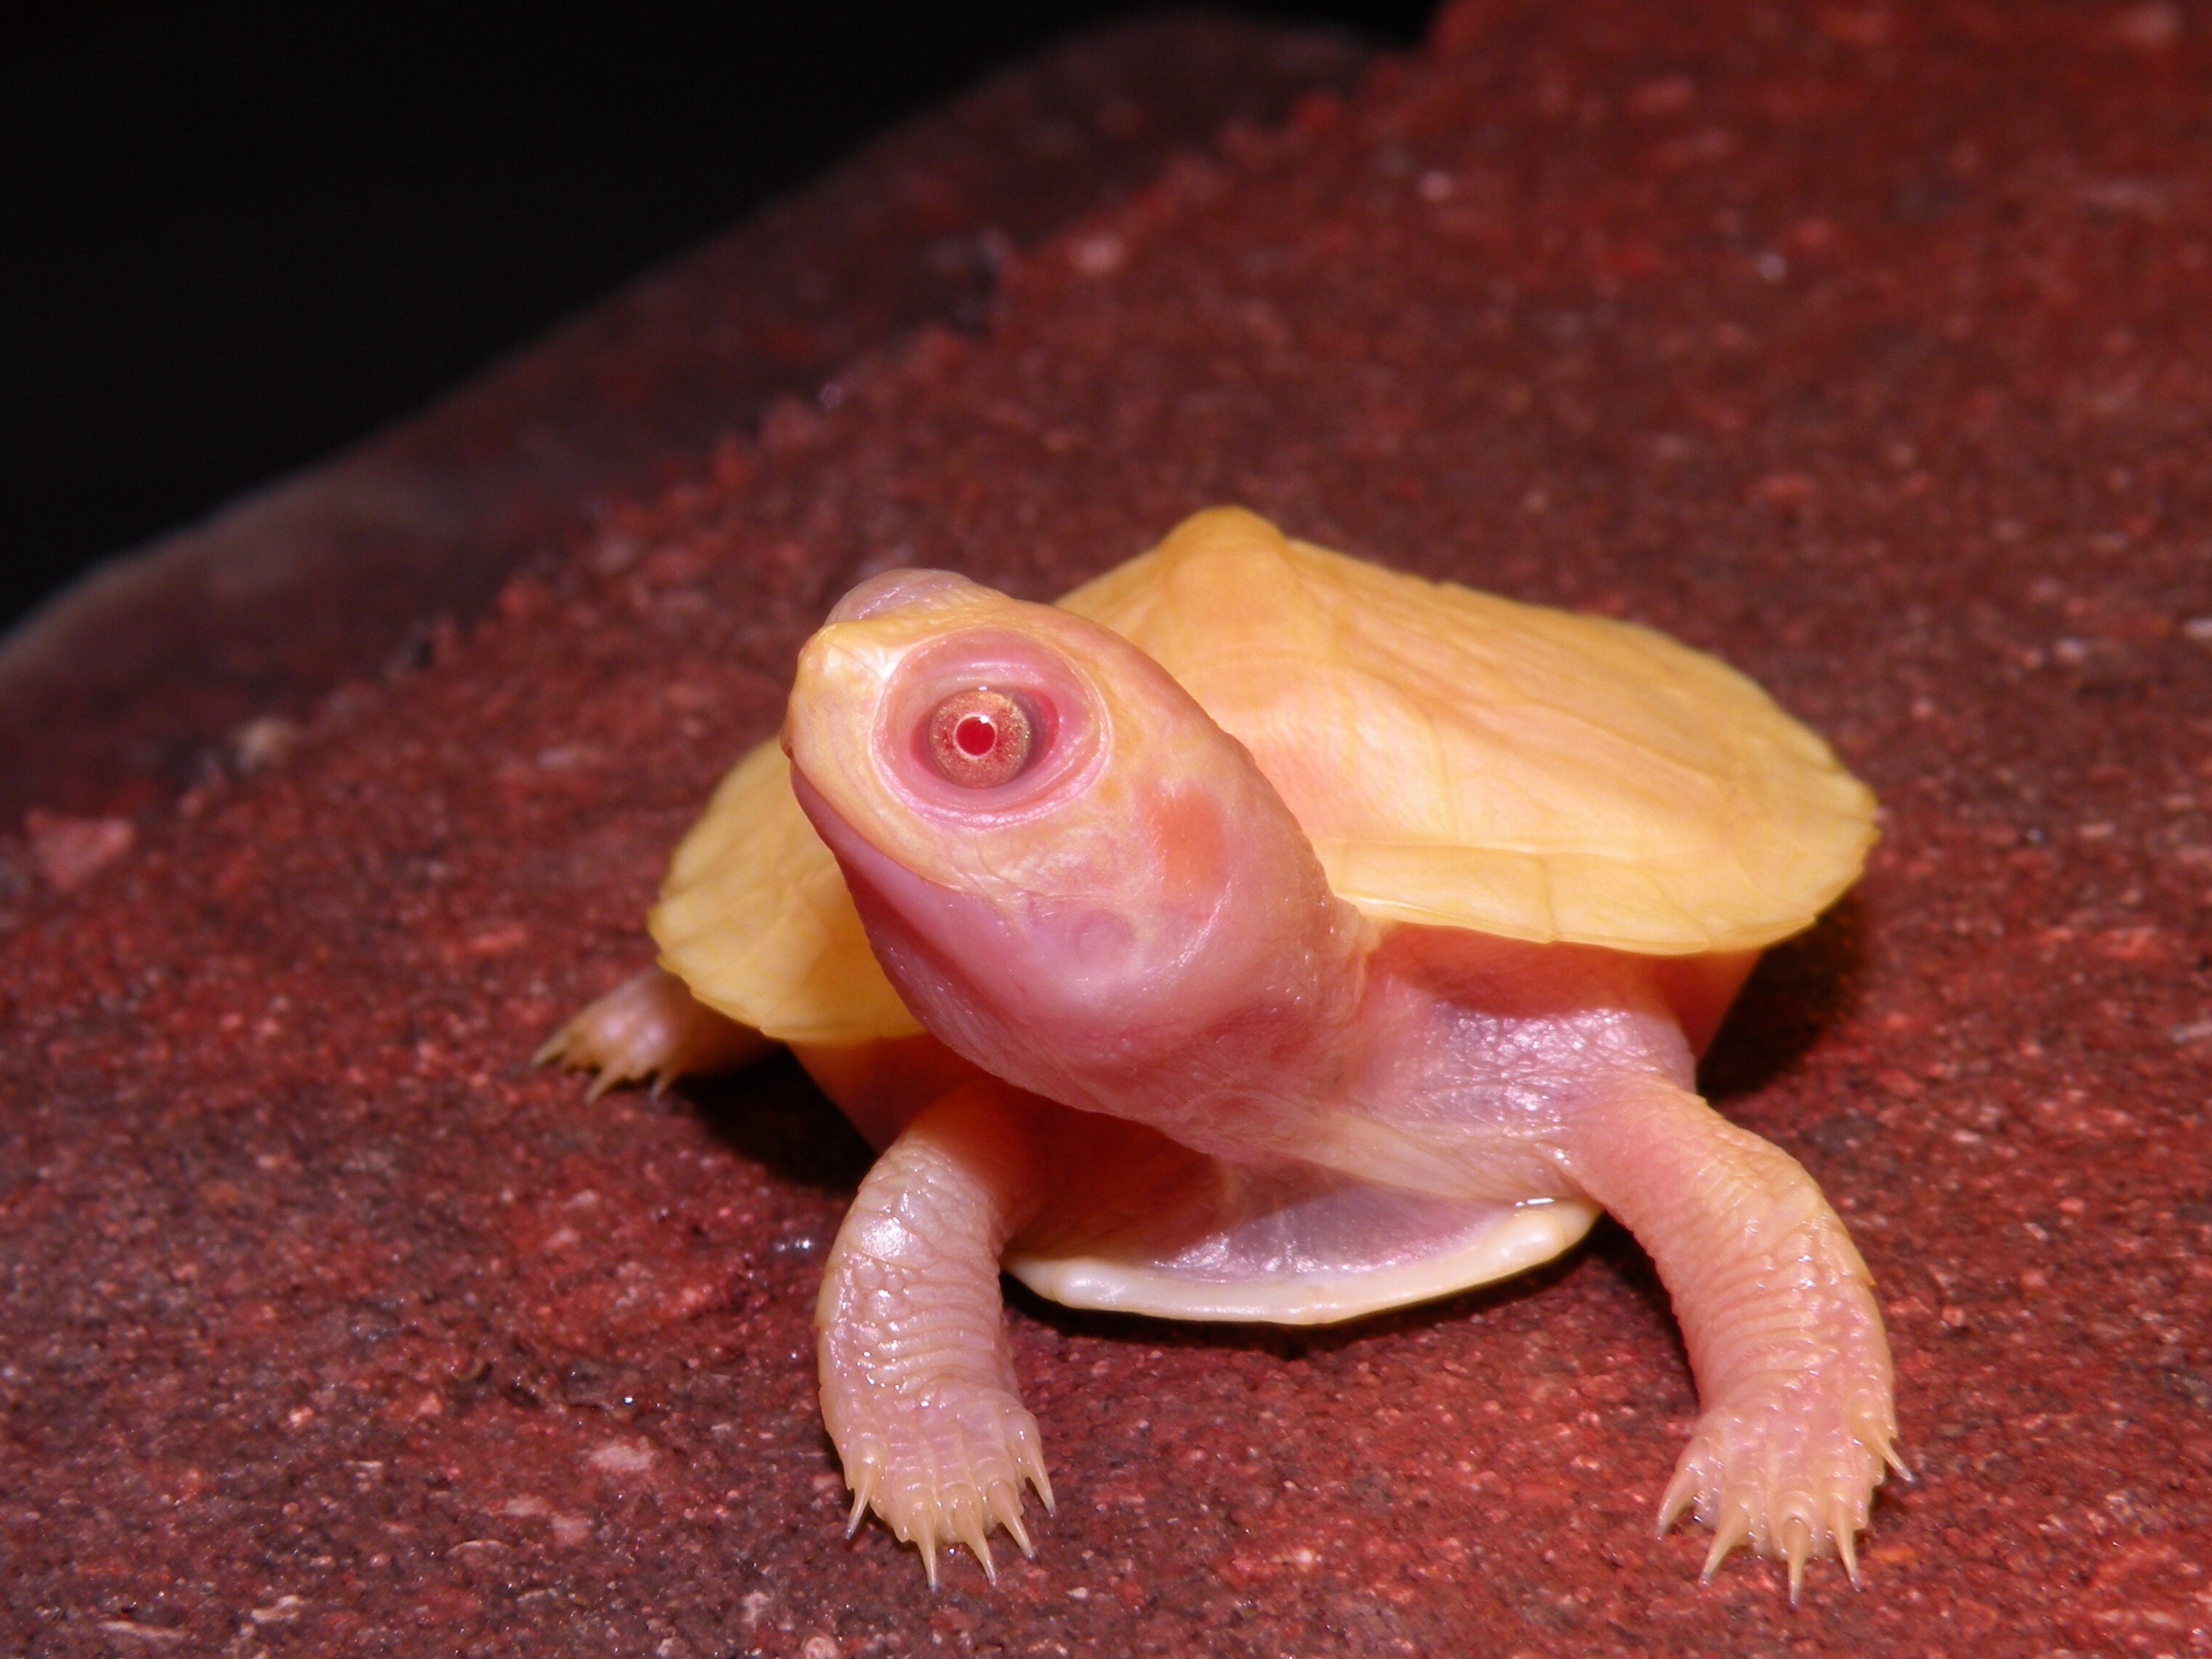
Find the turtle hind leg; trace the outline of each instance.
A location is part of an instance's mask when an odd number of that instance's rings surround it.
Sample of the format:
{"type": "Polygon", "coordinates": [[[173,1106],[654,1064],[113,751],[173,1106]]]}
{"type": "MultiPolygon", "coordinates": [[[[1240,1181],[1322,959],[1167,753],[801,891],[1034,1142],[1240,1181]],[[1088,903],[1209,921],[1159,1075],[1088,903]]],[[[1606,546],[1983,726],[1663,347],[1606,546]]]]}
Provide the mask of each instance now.
{"type": "Polygon", "coordinates": [[[963,1543],[995,1582],[988,1533],[1001,1525],[1026,1554],[1030,1547],[1022,1514],[1024,1483],[1053,1507],[1036,1424],[1019,1401],[1000,1291],[1000,1255],[1037,1207],[1041,1184],[1028,1130],[1003,1085],[973,1085],[954,1091],[919,1115],[866,1176],[830,1253],[815,1313],[823,1415],[854,1495],[848,1532],[872,1509],[901,1540],[916,1544],[933,1588],[939,1545],[963,1543]]]}
{"type": "Polygon", "coordinates": [[[533,1065],[553,1063],[596,1073],[588,1097],[594,1100],[614,1086],[651,1078],[656,1092],[679,1077],[738,1069],[764,1054],[772,1045],[768,1038],[696,1001],[681,980],[656,966],[647,969],[592,1002],[566,1022],[534,1053],[533,1065]]]}
{"type": "Polygon", "coordinates": [[[1654,1079],[1623,1083],[1577,1118],[1565,1147],[1569,1170],[1589,1194],[1626,1225],[1652,1256],[1680,1319],[1700,1394],[1701,1414],[1661,1504],[1662,1531],[1687,1511],[1714,1530],[1704,1573],[1708,1580],[1738,1543],[1785,1564],[1794,1601],[1808,1560],[1835,1555],[1856,1582],[1855,1534],[1867,1525],[1872,1492],[1897,1460],[1891,1362],[1869,1273],[1843,1224],[1804,1169],[1779,1148],[1722,1118],[1696,1096],[1654,1079]]]}

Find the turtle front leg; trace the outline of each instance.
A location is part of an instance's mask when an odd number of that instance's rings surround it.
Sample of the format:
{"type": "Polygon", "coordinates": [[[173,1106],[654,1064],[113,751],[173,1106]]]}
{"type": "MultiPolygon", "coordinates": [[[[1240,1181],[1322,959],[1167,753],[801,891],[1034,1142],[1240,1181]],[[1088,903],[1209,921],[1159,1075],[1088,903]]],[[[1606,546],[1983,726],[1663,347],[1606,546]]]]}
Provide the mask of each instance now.
{"type": "Polygon", "coordinates": [[[678,1077],[735,1070],[761,1057],[773,1046],[767,1038],[696,1000],[683,981],[657,966],[642,970],[573,1015],[532,1056],[536,1066],[556,1062],[568,1068],[596,1072],[588,1097],[594,1100],[614,1086],[650,1077],[656,1092],[678,1077]]]}
{"type": "Polygon", "coordinates": [[[1032,1552],[1022,1516],[1024,1480],[1053,1507],[1036,1420],[1019,1401],[1000,1290],[1000,1258],[1007,1243],[1036,1212],[1042,1182],[1021,1103],[1000,1085],[969,1085],[943,1097],[913,1121],[869,1171],[832,1247],[815,1314],[823,1416],[854,1497],[848,1534],[871,1507],[902,1540],[917,1544],[933,1588],[938,1544],[958,1540],[996,1582],[987,1534],[1001,1524],[1026,1554],[1032,1552]]]}
{"type": "Polygon", "coordinates": [[[1868,1270],[1843,1224],[1804,1169],[1780,1149],[1721,1117],[1697,1096],[1654,1079],[1619,1085],[1574,1116],[1564,1147],[1568,1171],[1585,1191],[1630,1229],[1652,1257],[1681,1323],[1703,1411],[1660,1507],[1662,1534],[1686,1509],[1715,1531],[1704,1575],[1708,1580],[1738,1542],[1787,1563],[1793,1601],[1808,1559],[1837,1554],[1856,1583],[1855,1534],[1867,1525],[1871,1493],[1897,1460],[1891,1362],[1868,1270]]]}

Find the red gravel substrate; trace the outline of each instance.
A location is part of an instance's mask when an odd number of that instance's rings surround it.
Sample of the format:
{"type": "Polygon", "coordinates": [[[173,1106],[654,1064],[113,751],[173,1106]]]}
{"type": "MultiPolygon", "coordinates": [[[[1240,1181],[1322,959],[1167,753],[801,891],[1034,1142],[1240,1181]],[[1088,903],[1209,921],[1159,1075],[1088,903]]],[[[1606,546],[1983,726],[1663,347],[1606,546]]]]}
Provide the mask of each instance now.
{"type": "Polygon", "coordinates": [[[1455,10],[1430,54],[1167,180],[1019,262],[988,338],[939,334],[842,379],[834,411],[787,404],[703,481],[612,514],[591,557],[507,586],[493,615],[403,683],[342,695],[281,767],[202,793],[65,897],[18,873],[0,948],[3,1455],[0,1457],[1,1641],[36,1653],[439,1654],[2191,1654],[2212,1649],[2212,39],[2170,6],[1499,3],[1455,10]],[[1694,1401],[1661,1295],[1620,1232],[1507,1289],[1316,1336],[1085,1317],[1018,1299],[1014,1344],[1063,1502],[994,1592],[960,1559],[938,1595],[880,1528],[842,1542],[841,1486],[812,1402],[811,1293],[863,1152],[787,1063],[659,1103],[527,1073],[521,1058],[554,1020],[641,958],[639,919],[668,848],[722,767],[773,726],[795,647],[837,592],[886,561],[946,563],[1038,596],[1135,552],[1189,507],[1239,499],[1314,538],[1529,598],[1639,617],[1729,657],[1832,738],[1887,804],[1887,837],[1856,897],[1760,971],[1707,1073],[1723,1108],[1806,1161],[1856,1231],[1889,1312],[1912,1485],[1879,1504],[1859,1593],[1822,1568],[1793,1612],[1771,1568],[1739,1561],[1700,1589],[1701,1538],[1649,1530],[1694,1401]]]}

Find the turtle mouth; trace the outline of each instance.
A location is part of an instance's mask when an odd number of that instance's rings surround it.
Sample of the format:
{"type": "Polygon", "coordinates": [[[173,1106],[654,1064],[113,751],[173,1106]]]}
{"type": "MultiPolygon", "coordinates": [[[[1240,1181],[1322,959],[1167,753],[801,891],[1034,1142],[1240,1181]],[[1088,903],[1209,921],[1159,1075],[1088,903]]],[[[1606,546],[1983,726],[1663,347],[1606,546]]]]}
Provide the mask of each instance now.
{"type": "Polygon", "coordinates": [[[1019,960],[1023,943],[1012,927],[987,904],[910,870],[846,821],[794,763],[790,785],[800,807],[836,858],[878,961],[911,1011],[948,1044],[982,1063],[957,1036],[990,999],[967,965],[1019,960]]]}
{"type": "Polygon", "coordinates": [[[907,908],[900,900],[915,899],[925,911],[954,899],[951,890],[912,872],[861,834],[832,805],[794,760],[790,771],[791,787],[800,808],[847,873],[848,885],[868,888],[902,911],[907,908]]]}
{"type": "Polygon", "coordinates": [[[941,1025],[963,1026],[988,1009],[1017,1019],[1062,1018],[1108,986],[1118,994],[1100,999],[1102,1006],[1122,1006],[1147,972],[1147,943],[1139,927],[1118,908],[1084,898],[1058,900],[1018,888],[989,896],[942,884],[907,866],[845,818],[794,763],[790,781],[796,800],[836,860],[881,965],[917,1018],[957,1048],[961,1046],[941,1025]]]}
{"type": "Polygon", "coordinates": [[[1008,945],[1004,927],[972,898],[915,872],[872,842],[838,812],[794,763],[790,782],[799,805],[836,860],[881,958],[886,923],[899,934],[922,943],[935,963],[974,960],[975,952],[1003,952],[1008,945]]]}

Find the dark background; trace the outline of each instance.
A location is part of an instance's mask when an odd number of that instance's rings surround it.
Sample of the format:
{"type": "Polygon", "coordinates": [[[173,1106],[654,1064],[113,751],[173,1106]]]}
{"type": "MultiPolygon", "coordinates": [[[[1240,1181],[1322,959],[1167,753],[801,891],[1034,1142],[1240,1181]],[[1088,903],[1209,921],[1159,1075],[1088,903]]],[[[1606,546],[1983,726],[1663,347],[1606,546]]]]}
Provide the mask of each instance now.
{"type": "MultiPolygon", "coordinates": [[[[46,2],[0,11],[0,631],[97,557],[140,542],[403,415],[622,282],[819,170],[865,137],[1057,35],[1152,8],[1046,0],[1018,8],[893,5],[489,4],[460,0],[214,0],[165,5],[46,2]]],[[[1251,15],[1351,27],[1389,44],[1417,42],[1434,0],[1372,5],[1291,0],[1239,8],[1251,15]]]]}

